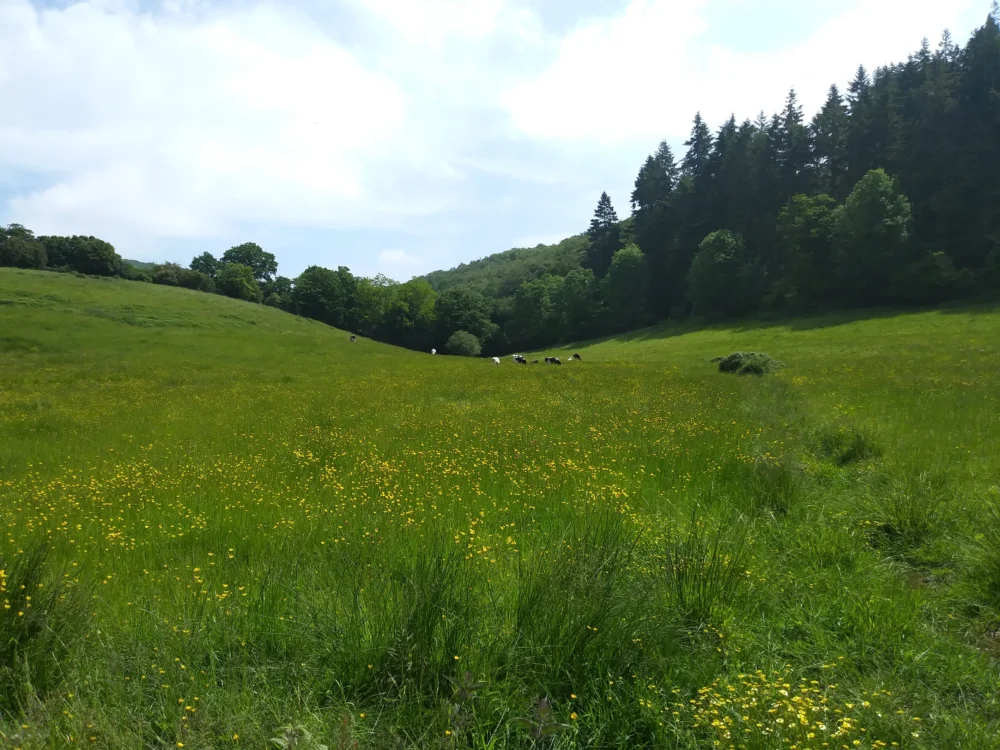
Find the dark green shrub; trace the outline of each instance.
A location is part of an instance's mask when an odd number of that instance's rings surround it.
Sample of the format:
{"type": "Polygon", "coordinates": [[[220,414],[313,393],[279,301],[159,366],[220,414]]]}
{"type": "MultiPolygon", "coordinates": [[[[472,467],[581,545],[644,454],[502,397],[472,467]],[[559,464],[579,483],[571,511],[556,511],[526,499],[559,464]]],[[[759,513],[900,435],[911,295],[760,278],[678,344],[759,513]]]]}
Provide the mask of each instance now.
{"type": "Polygon", "coordinates": [[[459,330],[452,334],[448,340],[446,345],[449,352],[453,355],[475,357],[480,355],[482,347],[478,338],[472,334],[466,331],[459,330]]]}
{"type": "Polygon", "coordinates": [[[172,263],[166,263],[154,267],[152,275],[152,279],[154,283],[164,285],[175,286],[179,286],[179,275],[182,269],[178,264],[172,263]]]}
{"type": "Polygon", "coordinates": [[[210,293],[214,292],[216,287],[215,283],[212,277],[204,273],[188,269],[181,268],[177,276],[178,286],[198,291],[210,293]]]}
{"type": "Polygon", "coordinates": [[[123,263],[119,270],[119,276],[124,279],[131,281],[145,282],[149,283],[153,281],[153,276],[151,270],[147,268],[140,268],[127,263],[123,263]]]}
{"type": "Polygon", "coordinates": [[[783,364],[765,353],[753,352],[736,352],[722,358],[716,358],[711,361],[718,361],[720,372],[745,375],[749,374],[760,375],[771,373],[781,368],[783,364]]]}

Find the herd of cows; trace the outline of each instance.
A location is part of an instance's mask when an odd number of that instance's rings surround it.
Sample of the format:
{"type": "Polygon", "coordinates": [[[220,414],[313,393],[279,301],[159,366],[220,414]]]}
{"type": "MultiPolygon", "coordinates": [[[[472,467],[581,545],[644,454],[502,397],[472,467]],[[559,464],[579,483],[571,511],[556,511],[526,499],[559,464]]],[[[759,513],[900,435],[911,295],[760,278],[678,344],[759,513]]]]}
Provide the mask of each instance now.
{"type": "MultiPolygon", "coordinates": [[[[527,359],[519,354],[515,354],[511,356],[514,362],[522,365],[535,364],[539,364],[541,360],[534,360],[529,363],[527,359]]],[[[544,357],[544,363],[548,364],[561,365],[562,363],[558,357],[544,357]]],[[[569,361],[577,360],[581,362],[582,358],[579,353],[574,353],[569,359],[569,361]]],[[[493,365],[499,366],[501,362],[500,358],[495,356],[491,358],[493,365]]],[[[357,339],[357,335],[350,335],[350,342],[355,343],[357,339]]],[[[430,352],[433,356],[437,354],[437,350],[432,348],[430,352]]]]}
{"type": "MultiPolygon", "coordinates": [[[[529,364],[528,360],[521,355],[516,354],[512,356],[513,361],[519,364],[525,365],[529,364]]],[[[543,361],[547,364],[561,365],[562,363],[558,357],[545,357],[543,361]]],[[[569,361],[577,360],[578,361],[582,360],[582,358],[577,352],[571,356],[569,361]]],[[[492,361],[494,365],[500,365],[500,359],[497,357],[492,357],[492,361]]],[[[541,360],[534,360],[529,363],[531,364],[539,364],[541,360]]],[[[431,353],[435,353],[433,349],[431,353]]]]}

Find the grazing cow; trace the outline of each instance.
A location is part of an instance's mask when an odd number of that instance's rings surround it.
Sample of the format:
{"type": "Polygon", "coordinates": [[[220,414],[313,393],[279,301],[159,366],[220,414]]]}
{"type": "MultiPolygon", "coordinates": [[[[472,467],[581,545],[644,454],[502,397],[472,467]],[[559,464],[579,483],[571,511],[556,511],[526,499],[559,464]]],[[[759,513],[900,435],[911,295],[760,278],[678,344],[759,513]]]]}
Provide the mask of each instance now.
{"type": "Polygon", "coordinates": [[[352,343],[356,342],[356,337],[355,335],[351,335],[350,340],[352,343]]]}
{"type": "Polygon", "coordinates": [[[528,363],[526,359],[522,357],[517,360],[517,363],[523,365],[527,365],[528,363]]]}
{"type": "Polygon", "coordinates": [[[434,355],[436,355],[436,349],[432,348],[431,350],[431,354],[434,355]]]}
{"type": "Polygon", "coordinates": [[[552,364],[560,365],[562,364],[559,358],[553,356],[552,360],[552,364]]]}
{"type": "Polygon", "coordinates": [[[499,364],[500,366],[500,361],[498,357],[493,357],[492,360],[493,364],[498,366],[499,364]]]}
{"type": "Polygon", "coordinates": [[[572,355],[572,359],[578,360],[582,360],[582,359],[580,355],[581,354],[575,353],[572,355]]]}
{"type": "Polygon", "coordinates": [[[545,356],[544,361],[547,364],[551,364],[553,359],[555,358],[551,357],[546,357],[545,356]]]}
{"type": "Polygon", "coordinates": [[[512,357],[513,361],[518,361],[521,357],[522,359],[521,355],[517,354],[512,355],[512,357]]]}

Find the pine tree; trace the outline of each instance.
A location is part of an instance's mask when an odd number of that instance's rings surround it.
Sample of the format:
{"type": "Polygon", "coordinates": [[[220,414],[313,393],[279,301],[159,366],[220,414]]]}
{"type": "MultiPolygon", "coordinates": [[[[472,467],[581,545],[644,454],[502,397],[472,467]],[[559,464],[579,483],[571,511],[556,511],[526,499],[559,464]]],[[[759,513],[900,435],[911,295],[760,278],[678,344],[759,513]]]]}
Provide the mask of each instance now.
{"type": "Polygon", "coordinates": [[[589,238],[594,241],[606,235],[619,220],[611,202],[610,198],[606,192],[602,192],[593,218],[591,222],[588,234],[589,238]]]}
{"type": "Polygon", "coordinates": [[[660,144],[655,153],[647,158],[636,180],[632,201],[634,213],[634,240],[645,255],[651,279],[649,307],[658,317],[667,317],[672,303],[669,292],[670,285],[667,277],[668,257],[673,240],[673,213],[672,199],[678,178],[678,169],[670,146],[665,141],[660,144]]]}
{"type": "Polygon", "coordinates": [[[592,269],[598,277],[602,277],[609,267],[613,256],[621,247],[619,221],[610,199],[606,192],[602,192],[588,231],[588,236],[590,243],[586,255],[586,266],[592,269]]]}
{"type": "Polygon", "coordinates": [[[874,134],[872,94],[872,83],[864,66],[859,66],[855,76],[849,85],[847,97],[849,116],[849,125],[847,141],[848,171],[849,182],[853,185],[865,174],[876,165],[874,134]]]}
{"type": "Polygon", "coordinates": [[[678,174],[676,163],[669,145],[665,141],[660,144],[655,154],[649,156],[640,171],[635,182],[635,188],[631,197],[633,211],[639,211],[652,208],[657,205],[664,204],[668,201],[676,183],[678,174]]]}
{"type": "Polygon", "coordinates": [[[864,65],[860,65],[857,70],[854,78],[849,85],[848,92],[848,101],[851,115],[854,115],[857,108],[864,103],[871,85],[870,79],[864,65]]]}
{"type": "Polygon", "coordinates": [[[940,41],[936,56],[946,62],[951,63],[957,60],[959,53],[958,47],[954,43],[950,31],[946,29],[943,33],[940,41]]]}
{"type": "Polygon", "coordinates": [[[785,108],[781,115],[781,124],[779,132],[779,169],[782,183],[781,188],[786,196],[808,193],[810,185],[809,165],[812,157],[809,129],[803,123],[804,118],[802,110],[798,103],[796,93],[793,88],[788,95],[785,108]]]}
{"type": "Polygon", "coordinates": [[[814,146],[814,166],[819,191],[842,201],[849,192],[847,146],[849,119],[847,108],[836,85],[832,85],[826,102],[812,122],[812,130],[814,146]]]}
{"type": "Polygon", "coordinates": [[[1000,23],[995,7],[985,24],[973,34],[962,55],[958,84],[957,117],[962,126],[960,183],[954,188],[962,195],[958,202],[964,215],[960,225],[965,229],[963,241],[956,243],[954,260],[968,268],[981,269],[1000,260],[1000,23]]]}
{"type": "Polygon", "coordinates": [[[688,149],[682,161],[682,172],[696,181],[703,179],[707,176],[709,159],[712,148],[712,136],[699,111],[695,117],[690,138],[684,144],[688,149]]]}

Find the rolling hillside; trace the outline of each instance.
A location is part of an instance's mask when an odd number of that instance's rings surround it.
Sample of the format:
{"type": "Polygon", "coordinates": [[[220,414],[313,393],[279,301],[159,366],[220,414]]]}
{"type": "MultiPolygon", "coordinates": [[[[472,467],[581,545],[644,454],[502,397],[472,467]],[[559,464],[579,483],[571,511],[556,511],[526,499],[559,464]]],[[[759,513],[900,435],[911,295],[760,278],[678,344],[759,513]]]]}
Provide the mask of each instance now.
{"type": "Polygon", "coordinates": [[[692,330],[650,329],[578,347],[584,361],[549,367],[437,356],[393,348],[269,308],[184,289],[0,268],[0,520],[0,748],[259,748],[299,724],[328,747],[736,747],[768,748],[995,748],[1000,722],[997,660],[1000,650],[1000,424],[997,419],[1000,311],[983,309],[692,330]],[[710,358],[739,350],[766,351],[785,366],[764,377],[721,374],[710,358]]]}
{"type": "Polygon", "coordinates": [[[513,296],[521,284],[548,274],[564,276],[570,271],[580,267],[582,257],[588,245],[586,233],[567,238],[553,246],[540,244],[533,248],[515,248],[460,265],[451,269],[431,272],[424,277],[438,293],[454,286],[466,286],[488,297],[497,298],[513,296]]]}

